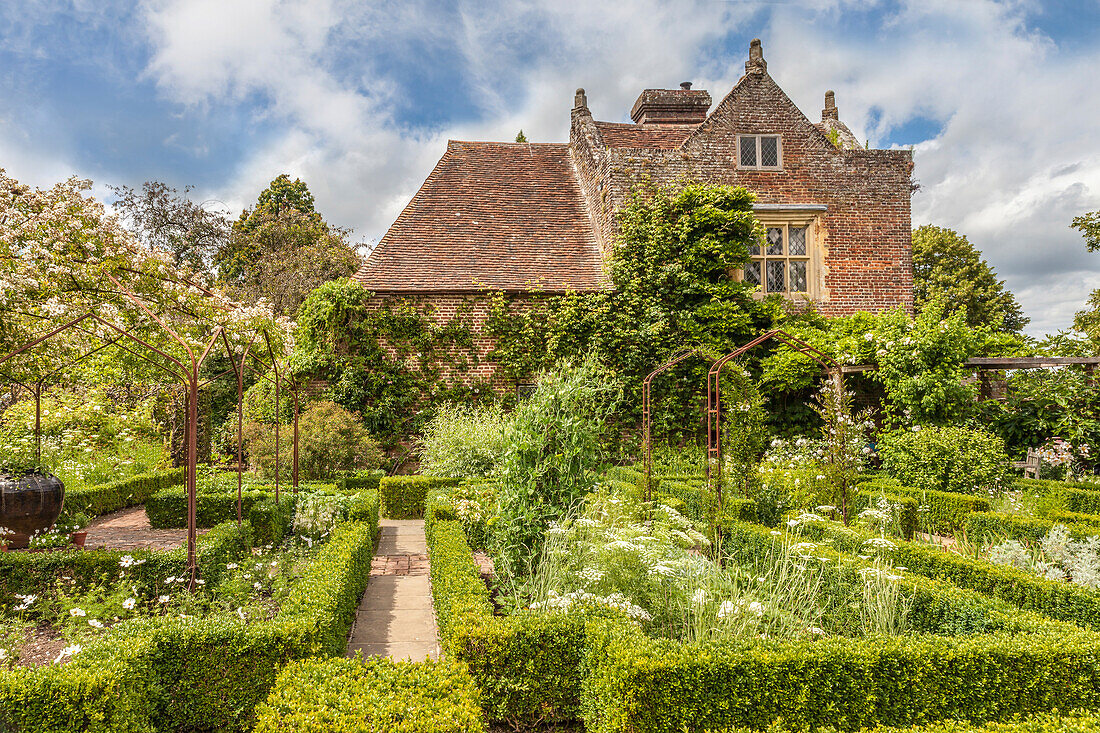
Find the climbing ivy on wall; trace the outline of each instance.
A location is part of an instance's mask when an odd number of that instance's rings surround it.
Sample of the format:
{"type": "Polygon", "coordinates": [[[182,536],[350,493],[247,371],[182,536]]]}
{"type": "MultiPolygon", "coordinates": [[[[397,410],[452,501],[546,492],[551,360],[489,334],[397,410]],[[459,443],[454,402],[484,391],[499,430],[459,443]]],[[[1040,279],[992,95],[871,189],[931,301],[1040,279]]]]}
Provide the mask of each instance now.
{"type": "MultiPolygon", "coordinates": [[[[497,342],[491,355],[509,379],[520,380],[560,358],[595,349],[609,371],[626,386],[626,397],[617,416],[627,429],[641,420],[640,385],[647,373],[682,347],[698,347],[710,355],[726,353],[783,317],[779,298],[755,299],[751,287],[731,276],[749,260],[749,248],[763,233],[752,212],[753,194],[742,188],[691,183],[675,188],[640,187],[617,216],[621,234],[613,249],[609,272],[615,290],[599,293],[546,296],[519,304],[501,293],[495,296],[486,330],[497,342]]],[[[697,433],[702,424],[707,360],[689,360],[662,376],[653,387],[654,436],[679,440],[697,433]]]]}
{"type": "Polygon", "coordinates": [[[478,364],[468,313],[461,310],[444,324],[433,322],[431,305],[403,299],[389,301],[380,307],[370,307],[371,294],[354,281],[343,279],[326,283],[312,292],[300,309],[291,369],[297,374],[326,380],[328,398],[359,414],[371,434],[389,446],[417,432],[431,415],[433,406],[443,402],[468,402],[492,398],[491,384],[476,379],[465,385],[463,378],[478,364]]]}

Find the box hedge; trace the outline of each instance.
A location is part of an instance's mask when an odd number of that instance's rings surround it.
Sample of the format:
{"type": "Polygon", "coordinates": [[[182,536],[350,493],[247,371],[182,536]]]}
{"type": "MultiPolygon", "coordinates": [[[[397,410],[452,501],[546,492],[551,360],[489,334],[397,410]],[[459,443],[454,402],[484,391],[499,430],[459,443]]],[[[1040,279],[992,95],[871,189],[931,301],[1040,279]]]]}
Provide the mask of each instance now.
{"type": "Polygon", "coordinates": [[[291,495],[282,495],[277,503],[273,496],[254,502],[248,510],[246,515],[254,533],[254,540],[257,545],[275,545],[280,544],[292,525],[295,505],[295,498],[291,495]]]}
{"type": "MultiPolygon", "coordinates": [[[[187,619],[153,618],[124,622],[65,665],[14,673],[0,672],[0,710],[8,711],[10,728],[29,731],[146,731],[213,730],[250,731],[254,706],[266,697],[280,668],[290,660],[343,653],[351,623],[369,575],[374,533],[370,523],[353,522],[339,525],[297,581],[274,620],[247,625],[234,615],[187,619]]],[[[225,532],[237,529],[234,521],[225,532]]]]}
{"type": "Polygon", "coordinates": [[[337,475],[336,489],[344,493],[354,493],[364,490],[378,490],[381,479],[385,476],[385,472],[381,470],[371,470],[369,471],[363,471],[342,473],[337,475]]]}
{"type": "Polygon", "coordinates": [[[355,659],[306,660],[289,664],[279,676],[267,700],[257,707],[255,733],[343,733],[347,731],[386,731],[390,733],[484,733],[487,729],[478,702],[478,690],[462,665],[453,662],[423,663],[398,662],[376,657],[365,660],[355,659]]]}
{"type": "Polygon", "coordinates": [[[990,501],[984,497],[938,491],[917,489],[905,486],[893,479],[876,478],[863,483],[859,487],[861,491],[873,494],[880,493],[912,497],[918,501],[919,530],[936,534],[953,536],[956,532],[965,527],[967,516],[973,511],[990,511],[990,501]]]}
{"type": "MultiPolygon", "coordinates": [[[[997,542],[1009,539],[1024,541],[1030,544],[1038,543],[1057,524],[1064,524],[1072,537],[1079,539],[1100,535],[1100,525],[1082,524],[1010,514],[990,512],[976,512],[968,516],[966,526],[967,537],[972,540],[997,542]]],[[[1074,515],[1070,516],[1092,516],[1090,515],[1074,515]]]]}
{"type": "Polygon", "coordinates": [[[481,579],[459,522],[437,518],[431,525],[428,541],[431,564],[432,596],[445,654],[466,666],[481,692],[481,705],[490,719],[521,725],[547,720],[564,721],[578,719],[585,641],[585,620],[578,615],[521,613],[504,617],[494,617],[486,585],[481,579]]]}
{"type": "Polygon", "coordinates": [[[919,502],[915,497],[897,493],[892,493],[883,488],[879,490],[865,490],[857,493],[852,502],[852,517],[858,516],[859,512],[869,508],[875,509],[879,508],[879,501],[884,500],[896,507],[897,515],[897,528],[900,534],[907,540],[911,540],[920,527],[919,502]]]}
{"type": "Polygon", "coordinates": [[[93,517],[143,503],[151,496],[162,490],[183,484],[185,480],[185,469],[179,468],[161,472],[141,474],[128,478],[95,486],[68,490],[64,492],[63,516],[71,516],[78,513],[83,513],[93,517]]]}
{"type": "MultiPolygon", "coordinates": [[[[145,503],[145,509],[151,525],[155,528],[178,528],[187,526],[187,492],[185,488],[173,487],[161,491],[148,498],[145,503]]],[[[237,494],[235,490],[232,494],[198,494],[196,498],[197,505],[196,512],[197,526],[201,528],[212,527],[219,523],[237,519],[237,494]]],[[[274,497],[274,494],[264,490],[248,489],[241,492],[241,505],[242,517],[248,517],[253,505],[274,497]]],[[[289,495],[289,492],[281,492],[280,500],[289,495]]]]}
{"type": "Polygon", "coordinates": [[[424,516],[426,499],[429,491],[436,487],[457,485],[461,479],[426,476],[384,476],[379,483],[383,516],[394,519],[417,518],[424,516]]]}

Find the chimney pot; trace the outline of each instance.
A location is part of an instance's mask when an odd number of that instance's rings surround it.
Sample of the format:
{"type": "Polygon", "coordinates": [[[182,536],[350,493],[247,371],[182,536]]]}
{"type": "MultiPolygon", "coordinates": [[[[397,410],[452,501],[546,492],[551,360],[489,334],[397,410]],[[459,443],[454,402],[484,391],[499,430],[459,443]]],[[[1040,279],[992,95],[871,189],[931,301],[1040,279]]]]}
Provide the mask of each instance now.
{"type": "Polygon", "coordinates": [[[583,88],[577,88],[575,94],[575,99],[574,108],[587,108],[587,99],[585,91],[583,88]]]}
{"type": "Polygon", "coordinates": [[[767,68],[767,64],[763,56],[762,45],[759,38],[751,40],[749,54],[749,59],[746,63],[746,73],[765,73],[767,68]]]}
{"type": "Polygon", "coordinates": [[[684,90],[690,90],[692,86],[692,82],[690,81],[685,81],[680,83],[680,88],[684,90]]]}
{"type": "Polygon", "coordinates": [[[829,119],[839,119],[838,110],[835,104],[835,94],[831,89],[825,92],[825,107],[822,111],[822,120],[829,119]]]}

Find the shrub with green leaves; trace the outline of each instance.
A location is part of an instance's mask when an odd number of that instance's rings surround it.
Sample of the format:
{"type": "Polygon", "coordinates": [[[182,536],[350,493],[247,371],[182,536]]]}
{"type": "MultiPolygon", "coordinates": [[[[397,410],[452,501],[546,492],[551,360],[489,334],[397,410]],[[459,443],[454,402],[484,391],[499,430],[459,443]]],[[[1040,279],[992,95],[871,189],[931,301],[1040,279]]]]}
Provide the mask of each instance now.
{"type": "Polygon", "coordinates": [[[342,733],[348,731],[386,731],[390,733],[481,733],[486,730],[474,681],[462,665],[451,661],[418,663],[390,661],[387,657],[365,659],[313,659],[292,663],[280,674],[268,699],[258,707],[255,733],[342,733]]]}
{"type": "Polygon", "coordinates": [[[1009,464],[1003,440],[999,437],[985,431],[960,427],[915,427],[910,430],[900,430],[880,436],[879,449],[884,468],[904,485],[917,489],[975,495],[995,495],[1001,492],[1008,479],[1009,464]]]}
{"type": "Polygon", "coordinates": [[[488,477],[493,473],[501,459],[504,449],[504,436],[509,420],[497,405],[476,406],[448,405],[440,408],[425,427],[419,443],[420,451],[420,468],[423,473],[436,476],[465,478],[488,477]]]}
{"type": "MultiPolygon", "coordinates": [[[[356,415],[333,402],[319,401],[310,404],[301,414],[299,420],[299,469],[301,477],[307,479],[331,479],[340,471],[359,469],[378,469],[382,464],[384,456],[378,442],[373,439],[356,415]]],[[[258,469],[262,477],[274,477],[276,441],[273,424],[253,422],[245,426],[249,462],[258,469]]],[[[280,470],[284,475],[289,469],[288,459],[292,450],[291,426],[282,425],[280,439],[280,470]]]]}
{"type": "Polygon", "coordinates": [[[505,439],[505,454],[500,466],[499,515],[492,545],[497,575],[507,583],[522,582],[536,567],[544,531],[550,522],[561,517],[593,487],[595,473],[605,458],[602,443],[606,423],[622,396],[620,386],[606,378],[606,371],[593,354],[578,362],[561,362],[556,370],[542,374],[532,395],[517,407],[505,439]]]}

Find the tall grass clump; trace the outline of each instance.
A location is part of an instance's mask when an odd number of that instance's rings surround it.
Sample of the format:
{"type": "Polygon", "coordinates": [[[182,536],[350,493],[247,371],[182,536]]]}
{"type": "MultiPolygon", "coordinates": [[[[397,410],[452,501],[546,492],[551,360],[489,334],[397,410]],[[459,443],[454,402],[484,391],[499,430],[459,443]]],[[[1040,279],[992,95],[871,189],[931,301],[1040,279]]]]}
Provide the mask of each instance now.
{"type": "Polygon", "coordinates": [[[488,477],[495,471],[502,458],[508,419],[500,407],[495,405],[477,406],[445,405],[441,407],[425,428],[419,444],[421,473],[428,475],[447,477],[488,477]]]}

